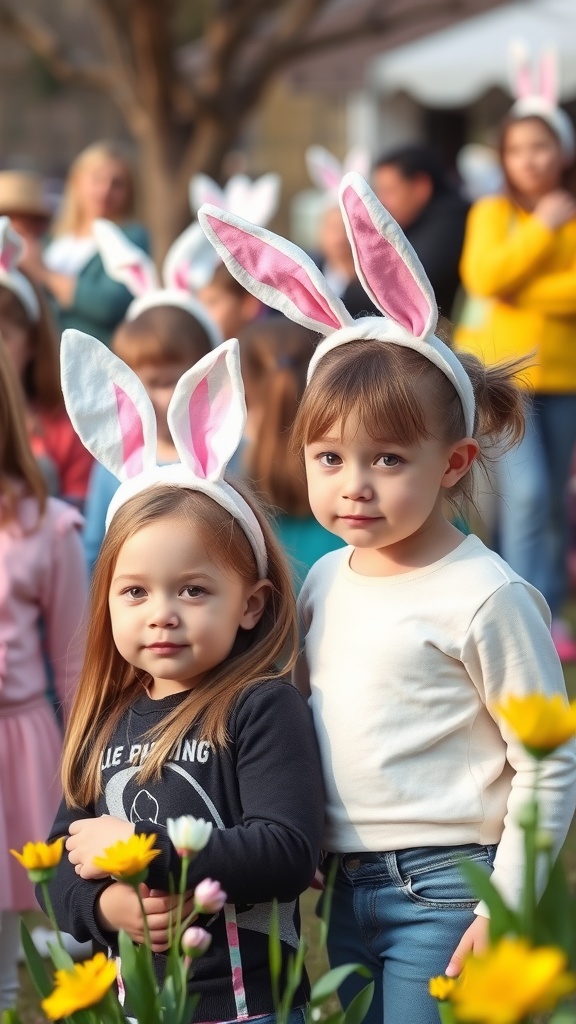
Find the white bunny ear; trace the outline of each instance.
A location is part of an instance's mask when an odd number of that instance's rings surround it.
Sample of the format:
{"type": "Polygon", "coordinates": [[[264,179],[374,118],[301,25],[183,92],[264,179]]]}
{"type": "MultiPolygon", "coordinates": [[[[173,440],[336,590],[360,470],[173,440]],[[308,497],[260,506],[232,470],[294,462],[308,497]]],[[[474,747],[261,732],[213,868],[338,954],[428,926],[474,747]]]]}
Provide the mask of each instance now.
{"type": "Polygon", "coordinates": [[[342,165],[335,156],[322,146],[315,145],[308,148],[305,155],[308,173],[314,185],[321,190],[336,193],[339,187],[344,171],[342,165]]]}
{"type": "Polygon", "coordinates": [[[157,429],[153,406],[139,378],[99,340],[76,330],[69,329],[64,331],[61,344],[61,369],[62,389],[67,410],[74,428],[85,446],[99,462],[120,480],[125,480],[156,467],[157,429]]]}
{"type": "Polygon", "coordinates": [[[199,224],[194,221],[174,242],[167,253],[163,266],[163,277],[165,286],[189,292],[194,290],[193,280],[195,264],[199,261],[206,261],[207,256],[213,261],[214,254],[199,224]]]}
{"type": "Polygon", "coordinates": [[[107,274],[111,278],[123,284],[136,296],[140,296],[160,286],[159,279],[153,262],[145,252],[131,242],[117,225],[105,219],[96,219],[93,223],[93,234],[107,274]]]}
{"type": "Polygon", "coordinates": [[[322,274],[310,258],[297,246],[266,229],[249,223],[213,206],[205,205],[199,210],[198,219],[206,235],[233,276],[250,292],[265,304],[278,309],[289,318],[307,328],[325,335],[354,322],[341,301],[329,288],[322,274]]]}
{"type": "Polygon", "coordinates": [[[539,62],[539,90],[541,97],[553,107],[557,106],[559,95],[559,74],[557,54],[554,48],[550,47],[542,52],[539,62]]]}
{"type": "Polygon", "coordinates": [[[193,214],[196,214],[203,203],[209,203],[225,209],[226,203],[224,192],[216,182],[206,174],[199,173],[193,176],[189,184],[189,194],[190,204],[193,214]]]}
{"type": "Polygon", "coordinates": [[[167,417],[170,431],[182,463],[189,468],[196,478],[213,482],[222,480],[228,463],[241,442],[246,420],[244,390],[240,368],[239,346],[236,339],[230,339],[204,357],[180,378],[169,405],[167,417]]]}
{"type": "Polygon", "coordinates": [[[516,99],[524,99],[534,95],[536,91],[533,79],[529,50],[521,40],[515,40],[510,43],[509,50],[509,70],[512,93],[516,99]]]}
{"type": "Polygon", "coordinates": [[[362,177],[367,179],[370,175],[371,163],[370,153],[365,147],[359,146],[355,146],[350,149],[345,158],[343,164],[343,174],[352,171],[359,173],[362,177]]]}
{"type": "Polygon", "coordinates": [[[241,215],[247,220],[260,226],[266,226],[274,216],[278,208],[281,189],[281,177],[277,174],[271,172],[263,175],[253,182],[249,183],[246,205],[243,210],[230,206],[230,212],[241,215]]]}
{"type": "Polygon", "coordinates": [[[422,338],[434,331],[439,316],[433,290],[417,255],[394,219],[380,203],[364,179],[353,171],[344,176],[340,188],[340,202],[345,225],[352,249],[357,275],[367,293],[382,312],[411,333],[414,337],[422,338]]]}
{"type": "Polygon", "coordinates": [[[8,216],[2,216],[0,219],[0,270],[9,273],[15,269],[23,253],[24,248],[24,244],[21,236],[17,234],[11,226],[10,220],[8,216]]]}

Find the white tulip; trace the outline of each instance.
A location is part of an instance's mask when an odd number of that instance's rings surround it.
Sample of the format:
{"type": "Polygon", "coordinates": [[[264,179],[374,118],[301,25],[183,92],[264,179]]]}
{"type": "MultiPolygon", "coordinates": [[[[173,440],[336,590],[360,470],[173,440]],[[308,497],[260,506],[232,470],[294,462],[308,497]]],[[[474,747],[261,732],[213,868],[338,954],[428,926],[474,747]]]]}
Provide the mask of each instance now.
{"type": "Polygon", "coordinates": [[[207,822],[202,818],[197,819],[189,815],[173,819],[167,818],[167,829],[169,838],[180,856],[188,856],[203,849],[208,842],[213,827],[211,822],[207,822]]]}

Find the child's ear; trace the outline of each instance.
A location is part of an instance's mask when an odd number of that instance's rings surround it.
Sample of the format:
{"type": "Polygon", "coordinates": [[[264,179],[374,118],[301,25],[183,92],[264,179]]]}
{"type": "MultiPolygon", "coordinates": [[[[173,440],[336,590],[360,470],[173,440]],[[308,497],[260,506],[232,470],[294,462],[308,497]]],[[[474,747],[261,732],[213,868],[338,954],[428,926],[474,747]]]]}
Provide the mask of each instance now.
{"type": "Polygon", "coordinates": [[[462,479],[470,469],[479,452],[479,446],[477,441],[471,438],[465,438],[458,442],[450,449],[448,461],[448,467],[441,481],[441,486],[445,488],[451,488],[462,479]]]}
{"type": "Polygon", "coordinates": [[[272,590],[272,586],[269,580],[259,580],[250,590],[247,596],[244,612],[241,620],[239,624],[242,628],[249,630],[254,628],[261,619],[272,590]]]}

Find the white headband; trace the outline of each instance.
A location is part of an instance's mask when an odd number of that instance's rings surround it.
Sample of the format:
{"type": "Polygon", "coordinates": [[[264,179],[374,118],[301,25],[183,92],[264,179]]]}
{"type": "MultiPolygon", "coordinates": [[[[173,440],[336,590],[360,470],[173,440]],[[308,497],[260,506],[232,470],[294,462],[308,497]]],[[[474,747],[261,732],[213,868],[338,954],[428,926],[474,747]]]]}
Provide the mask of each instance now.
{"type": "Polygon", "coordinates": [[[516,120],[533,117],[538,117],[546,123],[558,139],[565,159],[569,162],[574,158],[576,144],[574,127],[567,113],[558,106],[558,63],[555,51],[550,48],[542,52],[535,68],[525,45],[517,43],[510,46],[510,69],[512,89],[516,99],[509,112],[509,118],[516,120]]]}
{"type": "Polygon", "coordinates": [[[178,382],[168,408],[168,425],[180,460],[177,464],[158,466],[156,417],[149,397],[137,375],[98,340],[75,330],[66,330],[62,336],[61,351],[62,388],[68,413],[76,431],[85,446],[102,465],[121,481],[108,510],[106,528],[119,507],[135,495],[156,485],[176,485],[206,494],[238,520],[253,549],[260,578],[265,578],[267,571],[267,555],[264,537],[254,512],[238,492],[223,479],[225,471],[242,438],[246,419],[246,411],[237,340],[231,339],[210,352],[183,375],[178,382]]]}
{"type": "Polygon", "coordinates": [[[359,279],[365,291],[384,316],[353,320],[340,299],[332,292],[319,269],[305,253],[291,242],[207,204],[199,212],[199,220],[206,234],[231,272],[245,288],[266,304],[280,310],[289,318],[307,328],[327,336],[311,358],[308,380],[312,375],[320,359],[334,347],[351,341],[372,339],[413,349],[435,364],[452,383],[461,400],[467,434],[472,437],[475,423],[475,400],[470,378],[452,350],[433,334],[439,317],[433,291],[420,261],[398,225],[380,203],[364,179],[358,173],[350,172],[340,181],[339,200],[359,279]]]}
{"type": "Polygon", "coordinates": [[[24,243],[21,237],[11,226],[9,217],[3,215],[0,219],[0,284],[12,292],[21,302],[30,320],[36,324],[40,319],[41,311],[37,295],[30,281],[17,269],[17,265],[22,256],[24,249],[24,243]]]}
{"type": "Polygon", "coordinates": [[[197,224],[192,225],[179,236],[168,251],[162,269],[164,288],[152,260],[143,250],[129,240],[122,230],[113,222],[98,218],[93,224],[93,233],[105,270],[109,277],[125,285],[135,298],[126,311],[126,319],[131,322],[148,309],[164,306],[171,306],[183,309],[195,318],[205,331],[213,348],[221,344],[223,340],[221,332],[206,310],[190,291],[190,279],[194,263],[205,246],[205,239],[197,224]]]}

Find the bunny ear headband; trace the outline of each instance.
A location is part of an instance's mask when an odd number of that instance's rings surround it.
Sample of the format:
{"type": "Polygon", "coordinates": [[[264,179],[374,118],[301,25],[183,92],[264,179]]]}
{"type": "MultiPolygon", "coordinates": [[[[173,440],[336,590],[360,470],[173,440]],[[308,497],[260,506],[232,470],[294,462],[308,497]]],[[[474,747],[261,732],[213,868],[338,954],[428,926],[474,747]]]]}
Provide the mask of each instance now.
{"type": "Polygon", "coordinates": [[[70,419],[83,444],[101,464],[122,482],[107,511],[106,528],[119,507],[136,494],[156,485],[175,485],[204,493],[229,512],[239,523],[253,548],[260,578],[267,576],[267,556],[264,538],[255,514],[238,492],[223,479],[227,465],[240,443],[246,419],[244,392],[240,369],[238,342],[234,339],[224,343],[204,357],[180,378],[169,405],[167,417],[171,434],[181,462],[158,467],[156,460],[157,429],[153,406],[139,378],[99,340],[69,328],[63,333],[61,347],[62,390],[70,419]]]}
{"type": "Polygon", "coordinates": [[[513,43],[510,48],[510,68],[513,94],[517,98],[509,112],[509,118],[518,119],[536,116],[545,121],[559,140],[566,160],[571,162],[575,153],[575,136],[573,124],[565,111],[558,107],[558,65],[556,53],[552,48],[541,52],[536,73],[528,51],[522,43],[513,43]]]}
{"type": "Polygon", "coordinates": [[[315,145],[307,148],[305,156],[309,176],[314,185],[326,195],[326,199],[337,205],[338,201],[339,186],[345,174],[354,170],[367,179],[370,171],[370,156],[368,151],[362,147],[352,147],[341,163],[330,151],[319,145],[315,145]]]}
{"type": "Polygon", "coordinates": [[[17,265],[23,253],[24,243],[20,235],[16,233],[11,226],[9,217],[3,215],[0,219],[0,283],[14,294],[21,302],[30,320],[35,323],[39,321],[41,313],[38,298],[34,289],[29,280],[17,269],[17,265]]]}
{"type": "MultiPolygon", "coordinates": [[[[257,225],[264,226],[272,219],[278,207],[281,187],[281,180],[279,175],[272,173],[265,174],[254,181],[242,174],[233,175],[223,189],[208,175],[200,173],[192,177],[189,188],[189,194],[191,210],[194,215],[204,203],[210,203],[235,215],[240,215],[257,225]]],[[[196,222],[195,226],[202,241],[199,245],[198,257],[194,264],[191,281],[196,290],[210,283],[220,261],[216,252],[207,240],[200,226],[196,222]]]]}
{"type": "Polygon", "coordinates": [[[475,402],[471,381],[454,353],[433,334],[439,317],[433,291],[420,261],[398,225],[380,203],[364,179],[357,173],[349,172],[340,183],[340,203],[358,277],[365,291],[385,316],[353,320],[341,301],[330,289],[320,271],[309,257],[293,243],[209,205],[203,206],[199,212],[199,220],[206,234],[231,272],[246,289],[299,324],[327,336],[318,346],[310,362],[308,381],[323,356],[337,346],[355,340],[376,340],[413,349],[431,361],[449,378],[461,399],[468,435],[472,436],[475,419],[475,402]]]}
{"type": "Polygon", "coordinates": [[[219,329],[202,305],[191,293],[190,282],[192,266],[205,246],[205,240],[197,224],[190,225],[172,245],[166,256],[162,270],[165,287],[163,287],[153,262],[145,252],[130,241],[121,229],[111,221],[98,219],[93,222],[93,233],[108,277],[125,285],[132,294],[136,297],[127,310],[126,319],[131,321],[150,308],[161,306],[176,306],[191,314],[205,330],[213,348],[217,347],[223,340],[219,329]]]}

